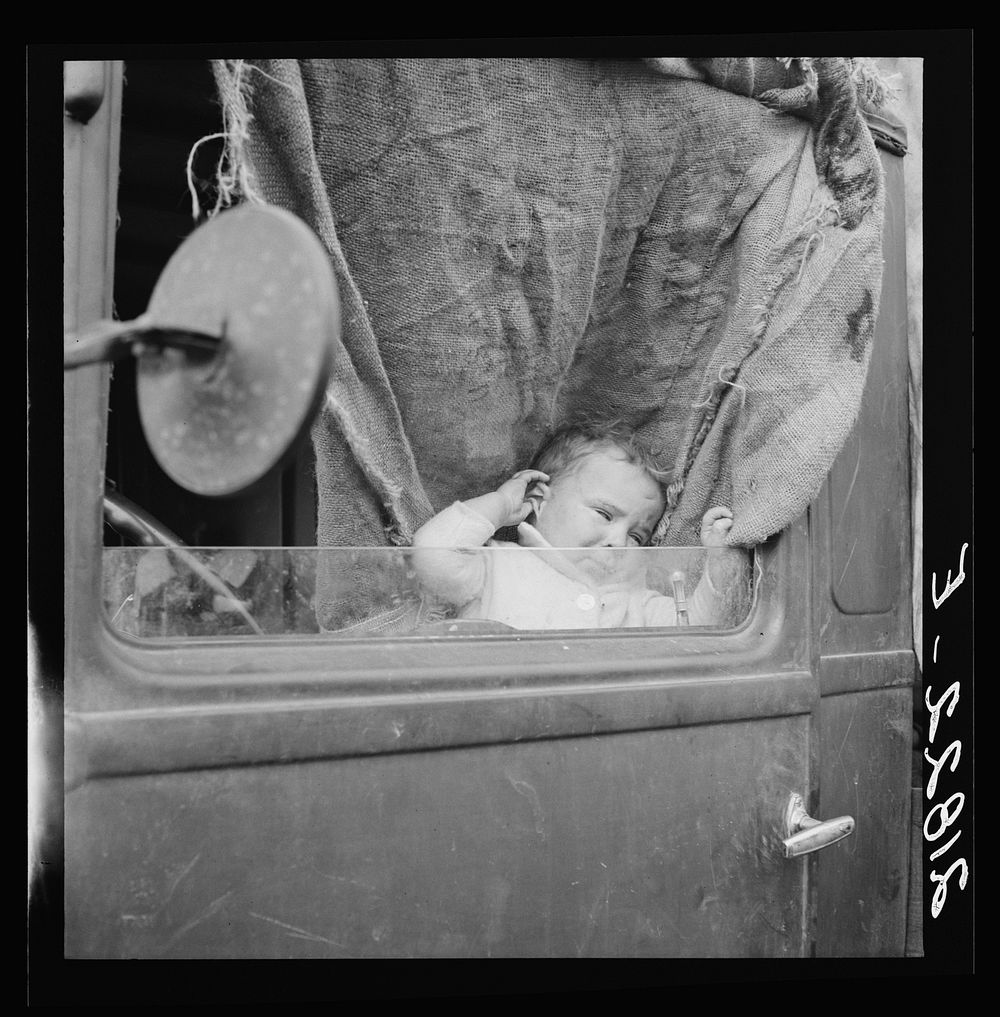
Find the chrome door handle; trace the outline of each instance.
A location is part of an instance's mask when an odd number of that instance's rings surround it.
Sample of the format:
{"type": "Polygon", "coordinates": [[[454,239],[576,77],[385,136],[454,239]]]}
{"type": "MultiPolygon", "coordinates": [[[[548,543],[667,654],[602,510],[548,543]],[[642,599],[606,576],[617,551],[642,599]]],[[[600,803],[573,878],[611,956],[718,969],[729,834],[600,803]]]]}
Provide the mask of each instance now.
{"type": "Polygon", "coordinates": [[[851,835],[855,829],[855,819],[848,815],[825,821],[816,820],[808,816],[801,796],[793,792],[786,807],[784,827],[785,835],[782,841],[785,858],[792,858],[807,854],[829,846],[851,835]]]}

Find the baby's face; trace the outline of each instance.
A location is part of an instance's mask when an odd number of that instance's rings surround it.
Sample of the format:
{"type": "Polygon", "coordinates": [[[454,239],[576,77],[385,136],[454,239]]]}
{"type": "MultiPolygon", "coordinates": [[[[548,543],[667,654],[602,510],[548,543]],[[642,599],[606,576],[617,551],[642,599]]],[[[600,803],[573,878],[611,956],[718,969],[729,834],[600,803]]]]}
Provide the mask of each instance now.
{"type": "Polygon", "coordinates": [[[642,546],[647,542],[666,505],[661,488],[642,467],[631,462],[620,452],[610,449],[592,451],[550,481],[550,493],[534,523],[535,527],[549,543],[556,547],[617,547],[642,546]]]}

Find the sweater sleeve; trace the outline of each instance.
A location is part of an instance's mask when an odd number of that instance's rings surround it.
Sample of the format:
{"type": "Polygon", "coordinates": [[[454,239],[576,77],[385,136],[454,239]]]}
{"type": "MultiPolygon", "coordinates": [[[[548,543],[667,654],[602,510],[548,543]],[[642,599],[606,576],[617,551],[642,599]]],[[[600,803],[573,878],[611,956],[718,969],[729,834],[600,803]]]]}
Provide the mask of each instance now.
{"type": "Polygon", "coordinates": [[[712,583],[709,574],[707,561],[700,579],[688,602],[688,612],[690,624],[694,625],[707,626],[718,624],[722,599],[712,583]]]}
{"type": "Polygon", "coordinates": [[[411,559],[423,587],[447,602],[460,607],[481,596],[484,588],[486,564],[483,555],[476,552],[493,536],[494,528],[488,520],[461,502],[455,502],[420,527],[414,535],[411,559]]]}

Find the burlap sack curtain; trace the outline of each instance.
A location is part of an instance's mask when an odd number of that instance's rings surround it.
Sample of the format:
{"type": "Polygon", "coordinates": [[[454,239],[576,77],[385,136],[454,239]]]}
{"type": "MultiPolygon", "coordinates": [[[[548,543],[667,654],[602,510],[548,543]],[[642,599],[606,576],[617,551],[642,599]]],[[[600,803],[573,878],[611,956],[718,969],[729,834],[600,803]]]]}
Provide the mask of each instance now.
{"type": "Polygon", "coordinates": [[[806,508],[848,434],[860,403],[881,283],[882,178],[878,158],[858,104],[879,99],[877,80],[849,58],[607,59],[222,60],[214,65],[230,136],[231,179],[244,198],[283,205],[305,219],[326,244],[340,282],[345,314],[328,399],[314,431],[319,496],[318,545],[406,544],[419,524],[450,501],[481,493],[524,465],[551,429],[577,413],[627,418],[674,469],[668,509],[655,540],[674,544],[697,543],[697,521],[712,502],[733,505],[733,543],[753,545],[786,526],[806,508]]]}

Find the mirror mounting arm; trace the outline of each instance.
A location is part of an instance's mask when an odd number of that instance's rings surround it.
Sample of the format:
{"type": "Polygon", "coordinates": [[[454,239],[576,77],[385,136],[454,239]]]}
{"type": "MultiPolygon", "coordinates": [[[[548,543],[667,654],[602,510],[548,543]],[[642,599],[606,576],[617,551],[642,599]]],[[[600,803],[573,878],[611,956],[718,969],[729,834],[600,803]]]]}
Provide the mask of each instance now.
{"type": "Polygon", "coordinates": [[[172,329],[161,324],[154,325],[149,315],[143,315],[133,320],[125,322],[101,320],[79,334],[64,336],[64,369],[71,369],[86,365],[120,360],[132,355],[139,356],[145,353],[170,348],[180,349],[193,357],[210,358],[218,353],[223,337],[180,328],[172,329]]]}

